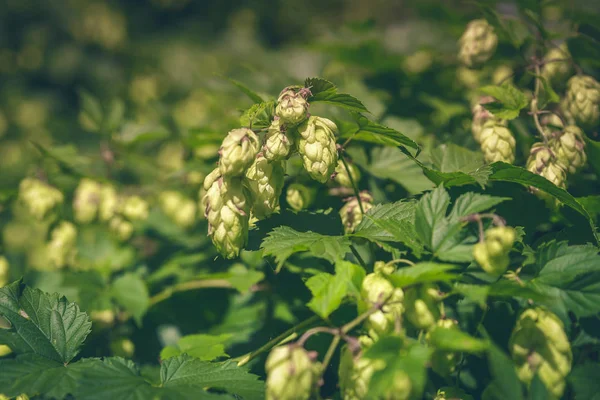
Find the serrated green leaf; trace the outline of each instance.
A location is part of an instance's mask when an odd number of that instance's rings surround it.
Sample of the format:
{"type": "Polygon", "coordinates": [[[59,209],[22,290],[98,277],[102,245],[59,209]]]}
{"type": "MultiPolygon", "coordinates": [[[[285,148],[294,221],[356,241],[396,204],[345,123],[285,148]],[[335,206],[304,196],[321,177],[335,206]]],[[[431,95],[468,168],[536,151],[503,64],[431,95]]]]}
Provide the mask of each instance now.
{"type": "Polygon", "coordinates": [[[220,75],[218,75],[222,78],[226,80],[235,86],[241,91],[245,94],[256,104],[263,103],[264,101],[260,95],[254,91],[252,90],[242,83],[238,81],[231,78],[220,75]]]}
{"type": "Polygon", "coordinates": [[[422,283],[449,281],[458,278],[457,270],[460,268],[457,265],[428,262],[421,262],[414,265],[398,269],[395,273],[389,276],[388,278],[395,286],[400,288],[422,283]]]}
{"type": "Polygon", "coordinates": [[[255,104],[243,113],[243,114],[240,118],[240,125],[250,128],[255,129],[264,129],[269,127],[273,119],[275,107],[275,101],[269,101],[255,104]]]}
{"type": "Polygon", "coordinates": [[[542,89],[539,96],[538,103],[538,109],[544,109],[549,104],[557,103],[560,101],[560,97],[554,90],[551,85],[550,81],[543,76],[537,76],[536,78],[541,80],[542,84],[542,89]]]}
{"type": "Polygon", "coordinates": [[[479,213],[488,210],[497,205],[505,201],[511,200],[510,198],[504,197],[498,197],[470,192],[460,195],[455,202],[449,216],[450,220],[457,220],[461,218],[475,213],[479,213]]]}
{"type": "Polygon", "coordinates": [[[489,348],[488,353],[488,359],[491,375],[492,373],[494,387],[493,391],[496,399],[507,399],[522,400],[523,398],[521,384],[517,376],[512,360],[501,350],[496,346],[492,344],[489,348]]]}
{"type": "Polygon", "coordinates": [[[568,380],[573,386],[575,393],[576,399],[600,400],[600,370],[596,363],[589,362],[576,366],[568,377],[568,380]]]}
{"type": "Polygon", "coordinates": [[[36,354],[57,362],[66,364],[78,353],[81,345],[91,330],[91,323],[87,315],[74,303],[68,303],[67,299],[56,294],[50,294],[25,286],[20,280],[0,289],[0,314],[8,320],[12,326],[8,329],[0,329],[0,342],[8,345],[17,354],[36,354]]]}
{"type": "Polygon", "coordinates": [[[488,341],[475,338],[457,328],[446,329],[438,327],[432,330],[429,335],[430,344],[437,349],[447,351],[478,353],[487,350],[489,346],[488,341]]]}
{"type": "Polygon", "coordinates": [[[365,275],[365,271],[361,266],[345,261],[339,260],[335,266],[335,275],[324,273],[317,274],[307,280],[306,285],[312,293],[313,297],[307,305],[312,310],[318,315],[325,319],[341,305],[343,299],[349,295],[360,296],[360,290],[362,281],[365,275]]]}
{"type": "Polygon", "coordinates": [[[435,249],[441,240],[440,236],[441,230],[440,228],[447,225],[446,218],[447,209],[450,203],[450,198],[446,190],[443,187],[439,187],[423,195],[419,201],[415,211],[415,228],[418,238],[430,249],[435,249]]]}
{"type": "Polygon", "coordinates": [[[360,113],[353,112],[352,114],[358,126],[357,130],[353,132],[348,132],[342,135],[343,138],[351,138],[355,141],[360,141],[389,146],[406,146],[415,149],[419,152],[419,147],[417,143],[405,135],[393,129],[369,120],[360,113]]]}
{"type": "Polygon", "coordinates": [[[507,83],[500,86],[487,86],[480,88],[481,92],[489,95],[495,98],[497,102],[488,103],[482,105],[499,118],[510,120],[517,117],[522,109],[528,106],[529,103],[525,94],[512,85],[507,83]]]}
{"type": "Polygon", "coordinates": [[[278,270],[293,253],[308,251],[312,256],[325,259],[333,263],[350,252],[350,241],[347,237],[341,236],[333,236],[323,235],[309,231],[307,232],[299,232],[287,226],[283,226],[273,229],[262,242],[261,247],[264,251],[264,256],[274,256],[278,264],[278,270]]]}
{"type": "Polygon", "coordinates": [[[312,95],[308,98],[309,102],[322,102],[341,107],[352,111],[361,112],[369,112],[360,100],[351,95],[337,92],[337,87],[332,83],[324,79],[318,78],[308,78],[305,82],[305,87],[310,88],[312,95]]]}
{"type": "Polygon", "coordinates": [[[122,306],[125,310],[132,314],[138,325],[141,325],[142,319],[148,307],[150,302],[148,290],[144,281],[138,276],[132,273],[128,273],[121,276],[114,281],[111,289],[112,295],[118,304],[122,306]]]}
{"type": "Polygon", "coordinates": [[[232,334],[211,335],[203,334],[196,334],[194,335],[188,335],[181,338],[176,345],[165,347],[161,352],[160,356],[162,360],[183,354],[186,354],[192,357],[197,358],[203,361],[212,361],[218,358],[225,357],[229,357],[225,351],[225,346],[231,338],[232,334]]]}
{"type": "Polygon", "coordinates": [[[93,122],[97,129],[101,128],[104,116],[103,110],[99,100],[90,93],[84,90],[79,90],[79,96],[80,96],[82,112],[93,122]]]}
{"type": "Polygon", "coordinates": [[[105,121],[104,122],[105,128],[107,132],[111,133],[118,129],[121,124],[122,124],[125,112],[125,104],[122,100],[117,98],[112,100],[109,106],[105,121]]]}

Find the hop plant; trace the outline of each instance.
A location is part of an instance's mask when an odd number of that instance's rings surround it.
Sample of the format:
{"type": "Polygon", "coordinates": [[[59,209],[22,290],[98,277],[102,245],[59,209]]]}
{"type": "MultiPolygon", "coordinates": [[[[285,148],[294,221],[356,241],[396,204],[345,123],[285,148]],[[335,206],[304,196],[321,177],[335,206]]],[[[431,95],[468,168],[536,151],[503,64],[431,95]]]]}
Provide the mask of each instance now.
{"type": "Polygon", "coordinates": [[[565,379],[571,370],[572,358],[571,347],[562,322],[556,315],[540,307],[527,309],[520,315],[509,341],[509,346],[513,359],[517,366],[517,374],[523,383],[530,384],[536,374],[552,394],[557,398],[561,397],[565,388],[565,379]]]}
{"type": "Polygon", "coordinates": [[[570,55],[566,43],[564,43],[558,47],[554,47],[549,50],[544,57],[543,61],[544,63],[541,70],[541,75],[554,85],[562,86],[572,72],[571,65],[569,61],[570,55]]]}
{"type": "Polygon", "coordinates": [[[305,120],[308,116],[308,109],[309,105],[306,99],[310,92],[306,89],[296,89],[292,87],[286,87],[280,94],[277,101],[277,105],[275,111],[276,116],[280,118],[283,123],[290,125],[296,125],[305,120]]]}
{"type": "Polygon", "coordinates": [[[490,59],[496,50],[498,39],[493,27],[484,19],[478,19],[470,22],[467,26],[465,31],[459,40],[459,46],[460,48],[458,58],[464,65],[471,68],[479,66],[490,59]]]}
{"type": "Polygon", "coordinates": [[[569,79],[565,95],[561,103],[561,108],[567,119],[571,120],[576,125],[586,130],[595,130],[600,122],[600,83],[590,76],[582,76],[576,75],[569,79]]]}
{"type": "Polygon", "coordinates": [[[478,264],[482,267],[483,270],[492,275],[498,276],[504,273],[508,267],[510,262],[509,255],[515,240],[515,232],[513,228],[504,226],[499,226],[488,229],[485,233],[485,239],[473,246],[473,255],[478,264]]]}
{"type": "Polygon", "coordinates": [[[64,195],[57,189],[48,185],[37,179],[31,178],[26,178],[21,181],[19,188],[19,198],[27,208],[30,214],[39,220],[45,219],[49,212],[64,201],[64,195]]]}
{"type": "MultiPolygon", "coordinates": [[[[529,171],[542,176],[557,186],[562,188],[566,188],[566,172],[562,164],[558,162],[557,158],[552,149],[543,143],[535,143],[530,150],[530,155],[527,161],[526,167],[529,171]]],[[[541,198],[552,202],[552,198],[544,192],[540,191],[536,188],[530,188],[533,192],[541,198]]]]}
{"type": "Polygon", "coordinates": [[[473,116],[471,128],[473,136],[478,143],[481,143],[481,133],[483,129],[484,124],[488,121],[494,119],[493,114],[486,109],[483,105],[494,101],[493,97],[489,96],[481,96],[478,100],[473,106],[471,110],[473,116]]]}
{"type": "MultiPolygon", "coordinates": [[[[447,376],[451,374],[456,370],[459,354],[455,353],[436,349],[432,354],[431,359],[431,366],[433,371],[442,376],[447,376]]],[[[458,324],[457,321],[450,319],[439,319],[433,329],[426,334],[425,338],[428,343],[430,341],[431,331],[439,329],[457,329],[458,324]]]]}
{"type": "Polygon", "coordinates": [[[284,165],[280,162],[270,162],[264,157],[262,153],[259,153],[254,162],[249,168],[246,173],[248,185],[253,197],[252,212],[254,216],[260,220],[265,218],[275,212],[279,212],[279,199],[283,190],[285,170],[284,165]]]}
{"type": "Polygon", "coordinates": [[[298,144],[298,152],[302,158],[304,167],[312,178],[322,183],[326,182],[332,174],[337,164],[338,158],[335,135],[337,132],[337,126],[331,121],[325,118],[312,116],[299,127],[298,130],[299,137],[298,144]]]}
{"type": "Polygon", "coordinates": [[[74,262],[76,251],[77,229],[71,222],[63,221],[55,228],[53,230],[51,234],[51,239],[47,246],[47,257],[52,265],[57,268],[61,268],[74,262]]]}
{"type": "Polygon", "coordinates": [[[564,128],[562,132],[558,132],[551,144],[552,151],[556,156],[557,163],[558,163],[562,166],[564,170],[570,173],[574,173],[585,165],[587,158],[585,150],[584,132],[576,126],[571,125],[564,128]]]}
{"type": "Polygon", "coordinates": [[[231,177],[243,175],[248,167],[251,165],[259,151],[259,140],[257,135],[251,130],[247,128],[238,128],[230,131],[223,141],[219,151],[220,156],[219,163],[219,168],[221,175],[231,177]]]}
{"type": "Polygon", "coordinates": [[[365,323],[365,326],[371,337],[375,338],[392,331],[401,318],[403,310],[402,302],[404,295],[402,289],[394,287],[390,282],[381,272],[375,272],[367,275],[363,280],[361,290],[361,294],[362,300],[359,304],[359,313],[365,312],[371,308],[374,304],[385,302],[390,304],[386,304],[379,310],[370,314],[365,323]]]}
{"type": "Polygon", "coordinates": [[[510,130],[497,121],[491,120],[484,123],[480,135],[481,148],[484,154],[485,161],[489,163],[500,161],[508,163],[513,163],[515,159],[515,154],[516,142],[510,130]]]}
{"type": "Polygon", "coordinates": [[[131,221],[145,220],[148,216],[149,212],[149,207],[147,202],[138,196],[131,196],[125,199],[121,207],[121,212],[125,217],[131,221]]]}
{"type": "Polygon", "coordinates": [[[346,204],[340,209],[340,215],[344,228],[347,233],[353,232],[363,219],[363,211],[366,212],[373,207],[373,198],[368,192],[364,191],[359,193],[361,202],[360,205],[356,195],[345,200],[346,204]],[[362,203],[362,211],[360,206],[362,203]]]}
{"type": "Polygon", "coordinates": [[[266,385],[266,400],[306,400],[310,399],[315,383],[315,370],[312,359],[304,348],[294,345],[287,345],[274,348],[270,353],[266,361],[265,368],[267,374],[266,385]]]}
{"type": "Polygon", "coordinates": [[[360,179],[360,170],[353,164],[347,163],[348,167],[347,171],[344,164],[341,160],[339,160],[335,169],[335,174],[334,181],[343,187],[347,187],[352,188],[352,180],[356,185],[360,179]],[[348,175],[348,170],[351,172],[348,175]],[[352,179],[349,179],[351,175],[352,179]]]}
{"type": "Polygon", "coordinates": [[[77,222],[84,223],[88,223],[93,221],[96,217],[101,199],[101,185],[97,182],[87,178],[83,178],[80,182],[74,194],[73,207],[74,215],[77,222]]]}
{"type": "Polygon", "coordinates": [[[222,176],[219,169],[215,169],[205,178],[204,187],[205,192],[202,202],[208,222],[208,233],[218,251],[226,258],[233,258],[238,256],[242,248],[246,245],[248,237],[250,206],[250,195],[239,178],[222,176]]]}
{"type": "Polygon", "coordinates": [[[435,325],[441,314],[439,306],[440,297],[438,288],[432,285],[422,285],[409,288],[405,292],[404,308],[406,317],[413,325],[419,329],[429,329],[435,325]]]}
{"type": "Polygon", "coordinates": [[[0,256],[0,288],[4,287],[5,285],[9,283],[9,265],[8,261],[5,256],[0,256]]]}
{"type": "Polygon", "coordinates": [[[290,156],[293,146],[293,140],[285,133],[285,126],[281,123],[281,119],[276,116],[268,129],[264,139],[263,152],[265,158],[270,161],[280,161],[285,159],[290,156]]]}
{"type": "Polygon", "coordinates": [[[292,183],[288,188],[286,194],[286,200],[289,206],[296,211],[300,211],[309,207],[312,203],[314,199],[314,190],[304,185],[296,183],[292,183]]]}

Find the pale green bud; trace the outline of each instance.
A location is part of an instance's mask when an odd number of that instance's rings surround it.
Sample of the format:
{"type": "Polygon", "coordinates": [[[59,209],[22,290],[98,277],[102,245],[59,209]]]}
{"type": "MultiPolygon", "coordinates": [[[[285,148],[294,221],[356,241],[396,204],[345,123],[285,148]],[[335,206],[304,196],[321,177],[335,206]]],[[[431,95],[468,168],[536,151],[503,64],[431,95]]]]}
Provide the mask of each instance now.
{"type": "Polygon", "coordinates": [[[558,162],[564,169],[570,173],[574,173],[585,165],[587,158],[585,150],[584,132],[576,126],[571,125],[564,128],[563,132],[557,132],[555,139],[551,142],[552,150],[556,156],[558,162]]]}
{"type": "Polygon", "coordinates": [[[298,124],[307,118],[308,110],[309,105],[305,97],[307,93],[306,90],[300,90],[298,91],[292,88],[285,88],[280,94],[278,98],[275,113],[281,120],[284,124],[294,125],[298,124]]]}
{"type": "Polygon", "coordinates": [[[173,191],[164,191],[159,196],[159,203],[163,212],[175,222],[175,224],[183,228],[188,228],[194,224],[196,215],[196,205],[194,201],[185,197],[181,193],[173,191]]]}
{"type": "Polygon", "coordinates": [[[403,308],[402,302],[404,295],[402,289],[394,287],[390,282],[383,274],[375,272],[367,275],[362,282],[361,293],[362,300],[359,303],[359,312],[365,312],[376,304],[385,302],[390,304],[385,304],[381,309],[369,315],[365,323],[365,327],[371,336],[375,338],[386,333],[392,332],[401,319],[403,308]]]}
{"type": "Polygon", "coordinates": [[[353,232],[363,219],[363,211],[365,213],[373,207],[373,198],[368,192],[364,191],[360,193],[360,197],[362,206],[362,212],[357,197],[351,197],[345,200],[346,204],[341,208],[340,213],[341,220],[346,232],[349,233],[353,232]]]}
{"type": "Polygon", "coordinates": [[[10,274],[8,261],[5,256],[0,256],[0,288],[4,287],[5,285],[9,283],[9,274],[10,274]]]}
{"type": "Polygon", "coordinates": [[[553,86],[564,87],[564,83],[571,74],[572,72],[571,64],[569,60],[570,56],[566,43],[562,43],[558,48],[554,47],[549,50],[544,57],[544,64],[541,69],[541,75],[549,81],[553,86]]]}
{"type": "Polygon", "coordinates": [[[419,286],[413,286],[405,291],[405,299],[404,304],[406,317],[413,325],[419,329],[428,329],[435,325],[441,314],[438,303],[440,298],[433,292],[437,292],[437,287],[430,285],[421,285],[419,286]]]}
{"type": "Polygon", "coordinates": [[[251,130],[247,128],[240,128],[231,130],[223,141],[219,151],[220,156],[219,165],[219,169],[222,176],[240,176],[244,174],[246,170],[253,162],[260,148],[258,136],[251,130]]]}
{"type": "Polygon", "coordinates": [[[309,207],[312,203],[314,199],[314,191],[310,188],[300,184],[294,183],[289,186],[286,193],[286,200],[289,206],[296,211],[300,211],[309,207]]]}
{"type": "Polygon", "coordinates": [[[101,328],[101,329],[110,327],[114,324],[115,320],[115,314],[113,310],[109,309],[103,310],[94,310],[90,312],[90,317],[93,323],[94,328],[101,328]]]}
{"type": "Polygon", "coordinates": [[[569,79],[565,95],[561,103],[561,108],[568,119],[574,121],[577,126],[590,131],[597,129],[600,121],[600,83],[590,76],[584,76],[576,75],[569,79]]]}
{"type": "Polygon", "coordinates": [[[53,266],[57,268],[61,268],[67,265],[73,263],[76,253],[76,248],[77,232],[76,227],[71,223],[63,220],[51,233],[51,239],[47,245],[47,255],[48,259],[53,266]]]}
{"type": "MultiPolygon", "coordinates": [[[[5,345],[0,345],[0,358],[8,355],[12,353],[12,349],[9,346],[5,345]]],[[[0,395],[0,400],[2,400],[2,395],[0,395]]],[[[8,398],[6,399],[8,400],[8,398]]]]}
{"type": "Polygon", "coordinates": [[[88,223],[93,221],[96,217],[101,199],[101,185],[97,182],[87,178],[83,178],[80,182],[74,194],[73,207],[74,215],[77,222],[84,223],[88,223]]]}
{"type": "Polygon", "coordinates": [[[263,153],[265,158],[270,161],[280,161],[289,157],[292,151],[293,143],[291,136],[286,135],[285,129],[280,118],[276,118],[271,124],[267,131],[263,148],[263,153]]]}
{"type": "Polygon", "coordinates": [[[35,217],[40,220],[47,216],[49,212],[64,201],[64,196],[59,190],[37,179],[31,178],[26,178],[21,181],[19,188],[19,198],[27,208],[30,213],[35,217]]]}
{"type": "Polygon", "coordinates": [[[133,234],[134,228],[132,223],[124,219],[119,216],[116,216],[111,219],[109,223],[109,227],[116,235],[120,241],[126,241],[131,238],[132,234],[133,234]]]}
{"type": "Polygon", "coordinates": [[[286,345],[275,347],[270,353],[266,361],[265,368],[267,374],[266,385],[266,400],[306,400],[310,399],[315,385],[315,372],[312,359],[304,348],[293,345],[286,345]]]}
{"type": "Polygon", "coordinates": [[[337,126],[332,121],[320,117],[312,116],[305,122],[299,126],[298,131],[299,136],[298,145],[298,152],[302,158],[304,167],[312,178],[322,183],[326,182],[331,176],[337,166],[338,154],[335,135],[337,132],[337,126]]]}
{"type": "Polygon", "coordinates": [[[130,196],[124,200],[122,205],[121,212],[126,218],[132,221],[143,220],[147,219],[149,212],[149,207],[147,202],[138,196],[130,196]]]}
{"type": "Polygon", "coordinates": [[[100,195],[100,199],[101,197],[98,213],[100,221],[107,221],[111,219],[115,214],[117,210],[118,206],[118,199],[117,194],[114,187],[107,185],[103,185],[101,189],[100,195]]]}
{"type": "Polygon", "coordinates": [[[246,173],[248,185],[253,197],[252,213],[259,220],[263,219],[274,213],[279,211],[279,199],[283,189],[285,172],[283,163],[278,161],[269,162],[260,152],[254,162],[248,169],[246,173]]]}
{"type": "Polygon", "coordinates": [[[509,253],[514,243],[516,236],[514,229],[510,227],[503,226],[499,226],[488,229],[485,233],[484,241],[474,245],[473,250],[473,256],[482,269],[491,275],[498,276],[504,273],[510,264],[509,253]]]}
{"type": "Polygon", "coordinates": [[[110,348],[113,356],[127,358],[132,358],[134,354],[135,350],[135,345],[130,339],[126,338],[119,338],[114,340],[110,344],[110,348]]]}
{"type": "Polygon", "coordinates": [[[508,163],[513,163],[515,159],[516,142],[510,130],[501,124],[493,120],[489,120],[483,126],[480,135],[481,148],[483,152],[485,161],[489,163],[500,161],[508,163]]]}
{"type": "Polygon", "coordinates": [[[358,185],[361,176],[360,171],[357,167],[353,164],[348,163],[348,169],[350,172],[350,176],[342,161],[338,159],[338,163],[335,169],[335,176],[334,178],[335,182],[344,187],[352,188],[352,183],[350,177],[351,176],[354,183],[358,185]]]}
{"type": "Polygon", "coordinates": [[[175,142],[167,143],[162,146],[157,154],[156,161],[159,166],[167,172],[171,172],[180,170],[185,166],[184,158],[184,154],[185,150],[182,144],[175,142]]]}
{"type": "Polygon", "coordinates": [[[478,19],[470,22],[467,26],[465,31],[459,40],[459,44],[460,48],[458,56],[459,60],[467,67],[475,67],[479,66],[490,59],[496,50],[498,39],[493,27],[484,19],[478,19]]]}

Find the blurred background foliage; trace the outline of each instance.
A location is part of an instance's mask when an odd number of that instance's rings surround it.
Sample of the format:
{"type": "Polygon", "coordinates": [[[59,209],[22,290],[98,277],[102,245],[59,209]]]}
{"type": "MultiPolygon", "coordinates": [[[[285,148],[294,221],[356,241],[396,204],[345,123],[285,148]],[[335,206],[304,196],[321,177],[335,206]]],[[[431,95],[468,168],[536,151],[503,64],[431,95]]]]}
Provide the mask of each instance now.
{"type": "MultiPolygon", "coordinates": [[[[470,92],[481,85],[500,82],[514,68],[514,81],[526,87],[532,79],[520,69],[518,51],[504,38],[495,57],[483,70],[471,71],[457,66],[455,45],[467,22],[491,8],[510,18],[523,6],[533,7],[558,40],[566,38],[582,24],[598,24],[598,5],[588,1],[545,1],[493,2],[365,0],[299,0],[206,1],[178,0],[96,1],[79,0],[4,0],[0,6],[0,225],[2,229],[0,252],[9,259],[11,280],[24,276],[27,282],[48,291],[59,291],[111,328],[95,331],[83,352],[85,356],[110,354],[113,340],[130,336],[136,347],[134,358],[142,362],[156,362],[161,349],[189,333],[220,334],[229,354],[237,355],[255,348],[310,314],[304,305],[310,295],[291,264],[280,273],[257,251],[246,251],[238,263],[217,259],[199,211],[190,226],[171,220],[157,204],[161,192],[174,189],[196,203],[203,178],[215,165],[219,143],[229,130],[238,126],[241,112],[253,104],[229,79],[240,82],[267,98],[274,98],[284,86],[302,83],[306,77],[321,76],[364,102],[375,120],[408,135],[423,146],[422,160],[430,163],[430,150],[448,141],[473,150],[479,149],[470,132],[470,92]],[[46,243],[59,218],[35,221],[16,200],[19,182],[28,175],[44,179],[64,192],[65,202],[58,215],[73,221],[73,194],[83,176],[116,186],[120,194],[139,195],[151,204],[147,220],[133,224],[135,234],[130,241],[120,241],[105,223],[78,225],[77,264],[63,269],[48,267],[46,243]],[[227,282],[222,287],[171,294],[167,288],[193,280],[227,282]]],[[[370,173],[361,180],[378,202],[397,200],[433,187],[418,167],[397,149],[358,145],[347,150],[356,164],[370,173]]],[[[570,235],[572,242],[586,242],[590,233],[572,230],[582,218],[566,210],[550,219],[540,200],[498,184],[491,191],[523,198],[521,210],[498,210],[513,225],[525,226],[532,242],[543,235],[570,235]]],[[[576,43],[571,50],[579,65],[598,78],[598,53],[586,51],[586,43],[576,43]]],[[[589,170],[578,176],[570,192],[580,198],[599,192],[595,171],[589,170]]],[[[519,144],[516,163],[522,166],[533,138],[530,126],[517,120],[514,127],[519,144]]],[[[293,260],[304,273],[325,268],[317,262],[298,257],[293,260]]],[[[320,196],[315,208],[340,208],[341,200],[320,196]]],[[[344,112],[315,104],[318,114],[335,117],[344,112]]],[[[525,27],[515,24],[511,29],[518,39],[525,27]]],[[[587,204],[595,215],[600,209],[597,200],[587,204]]]]}

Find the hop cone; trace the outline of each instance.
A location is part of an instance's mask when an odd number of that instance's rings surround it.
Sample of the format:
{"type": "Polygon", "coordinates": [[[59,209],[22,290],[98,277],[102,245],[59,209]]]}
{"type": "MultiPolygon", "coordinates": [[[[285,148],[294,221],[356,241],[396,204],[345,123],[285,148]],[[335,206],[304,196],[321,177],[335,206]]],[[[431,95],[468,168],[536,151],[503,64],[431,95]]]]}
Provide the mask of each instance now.
{"type": "Polygon", "coordinates": [[[510,339],[509,346],[513,359],[517,366],[517,373],[521,381],[530,384],[536,374],[552,394],[557,398],[561,397],[565,388],[565,379],[571,370],[572,354],[568,338],[564,331],[563,323],[556,315],[542,308],[532,308],[523,312],[517,322],[510,339]]]}
{"type": "Polygon", "coordinates": [[[340,209],[340,215],[344,228],[347,233],[353,232],[363,219],[363,211],[366,212],[373,207],[373,198],[368,192],[364,191],[360,193],[360,197],[362,206],[362,212],[357,197],[352,197],[346,200],[346,204],[340,209]]]}
{"type": "Polygon", "coordinates": [[[439,300],[438,289],[434,286],[426,285],[412,287],[406,290],[404,304],[406,317],[413,325],[419,329],[428,329],[435,325],[436,321],[440,318],[441,312],[438,304],[439,300]]]}
{"type": "Polygon", "coordinates": [[[564,97],[561,103],[561,107],[565,115],[577,125],[585,130],[593,130],[597,128],[600,121],[600,83],[590,76],[573,76],[567,83],[567,89],[564,97]]]}
{"type": "MultiPolygon", "coordinates": [[[[544,177],[559,187],[564,188],[566,181],[566,172],[561,163],[559,163],[555,154],[550,147],[548,147],[543,143],[536,143],[532,146],[526,166],[528,170],[544,177]]],[[[535,193],[540,193],[537,189],[533,189],[535,193]]]]}
{"type": "Polygon", "coordinates": [[[52,265],[58,268],[61,268],[74,261],[76,249],[77,231],[74,225],[69,222],[63,221],[51,232],[51,239],[47,246],[47,256],[52,265]]]}
{"type": "Polygon", "coordinates": [[[219,168],[221,175],[229,177],[239,176],[243,175],[247,168],[251,165],[259,151],[259,141],[258,137],[252,130],[245,128],[232,129],[223,141],[219,151],[220,155],[219,168]]]}
{"type": "Polygon", "coordinates": [[[587,160],[585,149],[585,142],[583,138],[583,132],[576,126],[572,125],[564,128],[563,132],[559,132],[555,140],[552,141],[552,150],[556,156],[557,161],[563,168],[570,173],[574,173],[580,168],[584,166],[587,160]]]}
{"type": "Polygon", "coordinates": [[[24,178],[19,185],[19,197],[31,214],[39,220],[41,220],[49,214],[49,212],[64,201],[64,196],[59,190],[37,179],[29,178],[24,178]]]}
{"type": "Polygon", "coordinates": [[[484,124],[488,121],[494,118],[493,114],[486,109],[483,105],[495,101],[491,96],[481,96],[472,108],[472,112],[473,118],[471,127],[472,133],[475,139],[479,143],[481,143],[481,135],[483,128],[484,124]]]}
{"type": "Polygon", "coordinates": [[[123,241],[127,241],[133,235],[134,228],[132,223],[119,216],[114,216],[109,223],[109,227],[116,235],[119,240],[123,241]]]}
{"type": "Polygon", "coordinates": [[[311,116],[308,120],[301,125],[298,129],[299,138],[298,143],[298,152],[302,158],[304,167],[312,178],[322,183],[326,182],[333,173],[338,161],[338,153],[336,145],[335,133],[337,132],[337,126],[331,121],[322,117],[311,116]]]}
{"type": "Polygon", "coordinates": [[[286,159],[292,153],[293,141],[286,134],[281,123],[281,119],[277,118],[272,122],[265,136],[265,142],[263,148],[263,153],[265,158],[270,161],[278,161],[286,159]]]}
{"type": "Polygon", "coordinates": [[[513,69],[509,66],[504,64],[497,67],[494,71],[492,75],[492,81],[494,85],[500,85],[507,82],[512,82],[511,76],[512,77],[514,73],[513,69]]]}
{"type": "Polygon", "coordinates": [[[458,58],[466,67],[475,67],[479,66],[491,58],[495,51],[498,40],[493,28],[485,19],[478,19],[470,22],[465,31],[459,40],[459,44],[460,48],[458,58]]]}
{"type": "Polygon", "coordinates": [[[484,154],[485,161],[489,163],[500,161],[511,163],[515,161],[515,152],[516,142],[510,130],[496,121],[492,120],[484,124],[481,131],[480,138],[481,148],[484,154]]]}
{"type": "Polygon", "coordinates": [[[369,274],[364,278],[361,289],[361,294],[362,300],[359,304],[359,313],[365,312],[371,308],[374,304],[386,301],[390,303],[383,306],[381,310],[375,312],[369,315],[365,325],[371,337],[376,338],[393,330],[397,321],[400,321],[403,309],[401,302],[403,300],[404,294],[402,290],[393,286],[387,278],[381,273],[374,272],[369,274]]]}
{"type": "Polygon", "coordinates": [[[0,288],[4,287],[9,281],[9,265],[8,261],[5,256],[0,256],[0,288]]]}
{"type": "Polygon", "coordinates": [[[563,130],[564,126],[563,122],[558,115],[553,113],[545,114],[540,118],[540,123],[542,126],[545,137],[550,138],[555,136],[555,132],[559,132],[563,130]]]}
{"type": "Polygon", "coordinates": [[[544,58],[544,64],[541,70],[541,75],[545,78],[552,84],[556,86],[564,86],[564,83],[570,75],[572,70],[569,60],[570,55],[566,43],[563,43],[561,46],[552,48],[547,52],[544,58]]]}
{"type": "Polygon", "coordinates": [[[285,124],[292,125],[296,125],[305,120],[308,116],[307,112],[309,104],[306,100],[306,96],[310,93],[305,89],[297,90],[288,87],[281,92],[278,98],[275,113],[285,124]]]}
{"type": "Polygon", "coordinates": [[[73,207],[75,218],[79,223],[88,223],[94,220],[96,217],[101,200],[101,184],[90,179],[84,178],[79,184],[74,194],[73,207]]]}
{"type": "Polygon", "coordinates": [[[238,256],[241,250],[247,244],[250,211],[249,194],[242,184],[242,179],[222,176],[219,169],[215,169],[205,178],[204,185],[205,194],[202,201],[208,223],[208,233],[218,251],[226,258],[233,258],[238,256]]]}
{"type": "Polygon", "coordinates": [[[253,197],[252,213],[259,220],[267,217],[273,213],[279,211],[279,199],[283,189],[285,171],[282,162],[269,162],[260,152],[254,162],[247,171],[246,174],[248,185],[253,197]]]}
{"type": "MultiPolygon", "coordinates": [[[[432,353],[431,360],[432,370],[442,376],[447,376],[455,371],[459,358],[459,354],[452,352],[436,350],[432,353]]],[[[451,319],[440,319],[432,329],[432,330],[443,329],[457,329],[458,323],[451,319]]],[[[431,331],[426,334],[425,338],[428,343],[430,341],[431,331]]]]}
{"type": "Polygon", "coordinates": [[[335,182],[344,187],[352,188],[352,181],[356,184],[358,184],[360,177],[360,171],[355,165],[348,163],[348,169],[345,168],[344,163],[339,159],[337,165],[335,169],[335,176],[334,178],[335,182]],[[351,172],[348,175],[348,170],[351,172]],[[351,175],[352,179],[349,179],[351,175]]]}
{"type": "Polygon", "coordinates": [[[492,275],[499,276],[505,272],[510,262],[509,253],[515,241],[515,232],[513,228],[504,226],[491,228],[486,231],[484,241],[476,244],[473,249],[473,255],[478,264],[482,267],[483,270],[492,275]]]}
{"type": "Polygon", "coordinates": [[[289,186],[286,193],[286,200],[289,206],[296,211],[300,211],[309,207],[314,199],[314,191],[310,188],[301,184],[294,183],[289,186]]]}
{"type": "Polygon", "coordinates": [[[125,199],[121,207],[121,213],[128,219],[132,221],[143,220],[147,219],[149,212],[149,206],[147,202],[138,196],[131,196],[125,199]]]}
{"type": "Polygon", "coordinates": [[[311,358],[305,349],[300,347],[286,345],[274,348],[270,353],[266,361],[265,368],[267,374],[266,387],[266,400],[308,400],[311,396],[312,391],[315,384],[315,369],[311,358]]]}

